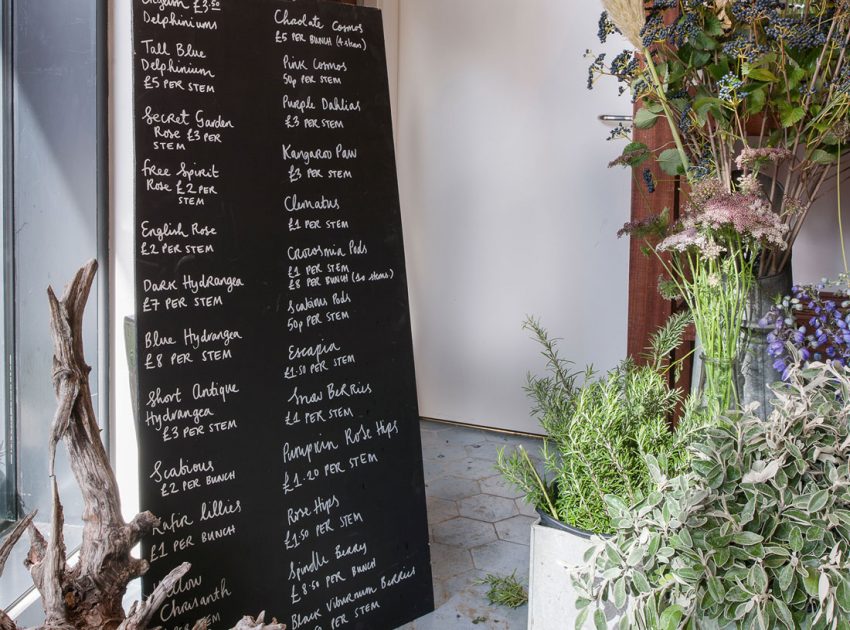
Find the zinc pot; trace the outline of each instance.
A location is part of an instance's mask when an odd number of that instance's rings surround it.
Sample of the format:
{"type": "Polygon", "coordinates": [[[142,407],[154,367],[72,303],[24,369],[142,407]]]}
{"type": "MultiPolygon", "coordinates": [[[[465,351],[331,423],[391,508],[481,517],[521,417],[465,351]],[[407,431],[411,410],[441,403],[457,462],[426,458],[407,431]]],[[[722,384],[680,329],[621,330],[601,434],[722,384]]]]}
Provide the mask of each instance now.
{"type": "MultiPolygon", "coordinates": [[[[591,545],[591,533],[570,526],[539,510],[540,519],[531,527],[528,621],[528,630],[561,630],[574,628],[579,612],[575,606],[576,595],[569,577],[567,568],[582,564],[584,554],[591,545]]],[[[606,610],[610,628],[616,627],[616,610],[606,610]]]]}

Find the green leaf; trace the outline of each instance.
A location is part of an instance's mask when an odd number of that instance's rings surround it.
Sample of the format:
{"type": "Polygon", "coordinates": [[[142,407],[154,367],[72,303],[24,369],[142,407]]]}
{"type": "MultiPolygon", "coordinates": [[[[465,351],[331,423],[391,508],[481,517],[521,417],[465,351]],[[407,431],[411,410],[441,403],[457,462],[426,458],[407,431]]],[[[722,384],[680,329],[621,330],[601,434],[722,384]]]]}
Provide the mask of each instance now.
{"type": "Polygon", "coordinates": [[[840,608],[846,612],[850,613],[850,583],[846,577],[843,577],[836,588],[836,599],[840,608]]]}
{"type": "Polygon", "coordinates": [[[585,624],[590,612],[591,608],[583,608],[580,612],[576,618],[575,624],[574,626],[575,630],[582,630],[585,624]]]}
{"type": "Polygon", "coordinates": [[[613,598],[614,606],[619,610],[623,609],[626,605],[627,599],[626,587],[624,578],[621,578],[615,582],[613,592],[613,598]]]}
{"type": "Polygon", "coordinates": [[[825,489],[814,493],[808,503],[807,510],[811,513],[818,512],[825,507],[829,500],[829,491],[825,489]]]}
{"type": "Polygon", "coordinates": [[[744,602],[750,600],[753,594],[749,593],[739,586],[731,586],[726,593],[725,599],[730,602],[744,602]]]}
{"type": "Polygon", "coordinates": [[[674,148],[670,148],[663,151],[658,157],[658,163],[663,172],[669,175],[674,176],[684,174],[684,167],[678,150],[674,148]]]}
{"type": "Polygon", "coordinates": [[[708,591],[715,602],[722,605],[726,591],[721,580],[714,576],[710,576],[707,580],[708,591]]]}
{"type": "Polygon", "coordinates": [[[781,591],[786,591],[790,585],[793,578],[794,572],[793,566],[790,564],[785,564],[780,570],[777,576],[778,583],[781,591]]]}
{"type": "Polygon", "coordinates": [[[666,608],[661,615],[659,625],[660,630],[676,630],[683,615],[684,611],[682,607],[678,605],[673,605],[666,608]]]}
{"type": "Polygon", "coordinates": [[[632,576],[632,580],[635,587],[639,593],[647,593],[652,590],[650,585],[647,579],[643,573],[639,571],[635,571],[632,576]]]}
{"type": "Polygon", "coordinates": [[[594,624],[597,630],[608,630],[608,626],[606,618],[604,613],[601,609],[597,609],[594,613],[594,624]]]}
{"type": "Polygon", "coordinates": [[[823,527],[818,526],[814,525],[806,529],[806,541],[820,541],[824,539],[826,532],[823,527]]]}
{"type": "Polygon", "coordinates": [[[814,162],[820,164],[831,164],[837,162],[837,155],[831,153],[822,149],[816,149],[812,154],[809,159],[814,162]]]}
{"type": "Polygon", "coordinates": [[[609,507],[614,514],[619,515],[628,512],[628,505],[619,497],[615,495],[605,495],[604,501],[609,507]]]}
{"type": "Polygon", "coordinates": [[[723,35],[724,31],[723,25],[719,18],[711,12],[705,19],[704,29],[707,34],[711,36],[718,36],[723,35]]]}
{"type": "Polygon", "coordinates": [[[789,630],[795,630],[796,626],[790,610],[786,604],[782,600],[775,598],[772,603],[773,605],[773,609],[777,619],[789,630]]]}
{"type": "Polygon", "coordinates": [[[801,81],[806,75],[806,71],[801,67],[797,65],[792,65],[789,71],[787,71],[788,75],[788,86],[789,90],[793,90],[797,88],[801,81]]]}
{"type": "Polygon", "coordinates": [[[640,108],[635,114],[633,121],[634,128],[643,129],[647,129],[651,128],[656,124],[659,114],[654,113],[645,108],[640,108]]]}
{"type": "Polygon", "coordinates": [[[663,113],[663,105],[658,101],[653,101],[646,104],[645,108],[652,113],[659,115],[663,113]]]}
{"type": "Polygon", "coordinates": [[[643,560],[646,552],[646,548],[640,545],[635,545],[631,550],[626,560],[626,564],[630,567],[634,567],[640,564],[643,560]]]}
{"type": "Polygon", "coordinates": [[[746,76],[754,80],[770,83],[778,81],[778,77],[768,70],[764,68],[750,68],[748,72],[745,72],[746,76]]]}
{"type": "Polygon", "coordinates": [[[767,590],[768,582],[768,578],[764,568],[758,564],[754,564],[749,571],[747,578],[747,582],[757,595],[763,593],[767,590]]]}
{"type": "Polygon", "coordinates": [[[695,68],[701,68],[705,66],[711,59],[711,53],[704,51],[694,51],[691,57],[691,66],[695,68]]]}
{"type": "Polygon", "coordinates": [[[762,536],[753,532],[743,531],[737,533],[732,536],[732,541],[737,544],[744,546],[749,546],[761,543],[763,540],[762,536]]]}
{"type": "Polygon", "coordinates": [[[747,110],[750,115],[754,115],[759,113],[764,109],[766,102],[766,91],[762,88],[751,90],[751,92],[746,96],[747,110]]]}
{"type": "Polygon", "coordinates": [[[803,587],[810,597],[818,597],[820,576],[817,570],[811,567],[803,568],[806,573],[805,577],[803,579],[803,587]]]}
{"type": "Polygon", "coordinates": [[[656,533],[651,536],[649,544],[647,548],[647,555],[651,557],[655,556],[660,546],[661,538],[660,534],[656,533]]]}
{"type": "Polygon", "coordinates": [[[794,526],[791,530],[789,537],[789,544],[792,551],[796,552],[800,552],[803,548],[804,542],[803,536],[801,531],[798,527],[794,526]]]}
{"type": "Polygon", "coordinates": [[[780,102],[779,109],[780,107],[780,121],[783,127],[788,127],[792,126],[801,120],[805,115],[805,110],[801,107],[796,107],[784,102],[780,102]]]}

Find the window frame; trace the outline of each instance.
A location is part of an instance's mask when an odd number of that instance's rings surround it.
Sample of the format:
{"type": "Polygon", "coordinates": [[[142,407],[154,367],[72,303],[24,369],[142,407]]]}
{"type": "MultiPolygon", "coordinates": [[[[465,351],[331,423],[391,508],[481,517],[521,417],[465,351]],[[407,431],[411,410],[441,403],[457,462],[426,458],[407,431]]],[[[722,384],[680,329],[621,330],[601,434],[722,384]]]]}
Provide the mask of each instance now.
{"type": "MultiPolygon", "coordinates": [[[[11,496],[11,514],[0,514],[0,542],[17,519],[24,516],[19,497],[21,490],[20,441],[21,403],[18,393],[16,298],[18,254],[15,233],[17,211],[15,193],[15,138],[16,134],[15,105],[15,32],[14,5],[28,0],[0,0],[0,198],[3,204],[0,216],[0,240],[2,247],[0,275],[3,284],[0,288],[2,319],[0,326],[2,365],[0,399],[3,426],[0,435],[11,444],[5,464],[8,482],[0,488],[0,492],[11,496]]],[[[92,297],[89,308],[95,308],[97,351],[87,357],[89,363],[97,365],[97,382],[92,384],[98,393],[95,410],[102,430],[101,436],[110,454],[111,434],[110,409],[112,394],[110,384],[111,376],[110,353],[112,330],[109,254],[110,250],[109,157],[109,41],[107,0],[88,0],[94,17],[92,26],[94,41],[93,53],[94,83],[94,116],[95,138],[93,195],[94,199],[96,256],[99,264],[97,291],[92,297]]],[[[11,592],[13,599],[6,607],[12,614],[23,612],[35,588],[31,587],[20,593],[11,592]]],[[[70,279],[80,261],[69,261],[69,268],[63,269],[65,282],[70,279]]],[[[62,291],[63,286],[55,286],[56,291],[62,291]]],[[[49,392],[49,382],[44,382],[45,388],[49,392]]],[[[50,519],[46,513],[40,520],[50,519]]],[[[70,548],[69,556],[77,550],[70,548]]],[[[7,566],[7,572],[15,567],[7,566]]]]}

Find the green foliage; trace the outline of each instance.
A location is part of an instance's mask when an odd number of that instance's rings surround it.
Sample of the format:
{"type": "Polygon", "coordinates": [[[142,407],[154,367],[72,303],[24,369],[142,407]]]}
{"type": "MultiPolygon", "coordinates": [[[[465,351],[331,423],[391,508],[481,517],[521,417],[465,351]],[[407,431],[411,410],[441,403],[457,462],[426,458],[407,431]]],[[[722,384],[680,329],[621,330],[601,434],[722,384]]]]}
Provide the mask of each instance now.
{"type": "Polygon", "coordinates": [[[572,526],[595,532],[611,532],[612,525],[605,506],[605,495],[613,495],[628,503],[640,500],[651,486],[650,471],[644,456],[651,455],[669,472],[684,464],[684,448],[670,428],[669,419],[681,399],[680,392],[670,386],[670,371],[678,366],[670,363],[668,357],[680,343],[690,318],[683,314],[672,317],[653,338],[646,366],[627,360],[598,379],[590,367],[580,374],[572,370],[572,364],[558,356],[557,339],[552,339],[537,321],[530,319],[525,324],[540,345],[547,362],[547,376],[529,376],[526,390],[534,404],[533,410],[546,434],[542,450],[543,472],[538,471],[528,453],[522,448],[498,454],[497,467],[507,481],[525,493],[526,500],[572,526]]]}
{"type": "MultiPolygon", "coordinates": [[[[765,276],[781,270],[813,202],[832,188],[822,183],[848,178],[838,165],[839,155],[850,150],[847,121],[850,114],[850,6],[847,0],[776,2],[745,0],[716,0],[693,2],[606,1],[606,11],[600,22],[599,39],[604,42],[615,23],[636,48],[610,58],[591,55],[589,88],[602,76],[610,77],[638,104],[633,127],[647,130],[663,118],[674,141],[655,157],[665,175],[685,177],[691,186],[706,178],[719,179],[727,193],[735,192],[737,171],[760,172],[774,176],[779,172],[784,193],[776,198],[774,210],[789,227],[782,242],[767,243],[760,273],[765,276]],[[746,152],[771,150],[780,151],[761,163],[735,163],[742,150],[746,152]],[[635,5],[642,5],[645,22],[634,25],[635,5]]],[[[623,156],[614,163],[632,166],[623,156]]]]}
{"type": "Polygon", "coordinates": [[[787,385],[777,385],[775,409],[765,422],[746,409],[738,418],[724,419],[704,429],[692,446],[692,472],[669,479],[651,458],[647,458],[656,486],[646,497],[630,505],[612,496],[607,502],[617,534],[607,540],[601,540],[585,555],[586,565],[575,571],[573,577],[584,619],[590,617],[597,604],[607,600],[626,610],[620,628],[803,628],[847,628],[850,615],[850,452],[850,373],[839,367],[816,364],[804,370],[795,367],[787,385]]]}
{"type": "Polygon", "coordinates": [[[489,588],[486,595],[489,603],[492,605],[499,605],[506,606],[510,608],[519,608],[528,602],[528,594],[526,589],[516,576],[515,572],[510,576],[505,577],[492,574],[488,574],[478,583],[487,584],[489,588]]]}

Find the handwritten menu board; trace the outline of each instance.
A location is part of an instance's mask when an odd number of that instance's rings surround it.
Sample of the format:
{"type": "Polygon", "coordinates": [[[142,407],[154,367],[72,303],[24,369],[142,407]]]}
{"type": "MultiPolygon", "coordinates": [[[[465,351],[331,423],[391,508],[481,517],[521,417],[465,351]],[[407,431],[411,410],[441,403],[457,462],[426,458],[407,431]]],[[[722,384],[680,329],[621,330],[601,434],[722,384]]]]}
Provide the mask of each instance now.
{"type": "Polygon", "coordinates": [[[163,520],[142,549],[151,566],[144,587],[147,592],[182,560],[194,566],[159,613],[154,625],[184,629],[206,615],[215,627],[228,627],[245,613],[274,615],[291,629],[392,628],[433,609],[420,445],[404,263],[381,19],[376,10],[312,1],[256,0],[134,0],[134,59],[136,181],[136,277],[140,411],[139,428],[142,504],[163,520]]]}

